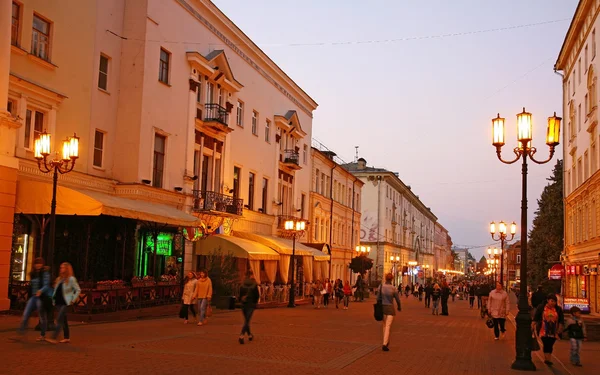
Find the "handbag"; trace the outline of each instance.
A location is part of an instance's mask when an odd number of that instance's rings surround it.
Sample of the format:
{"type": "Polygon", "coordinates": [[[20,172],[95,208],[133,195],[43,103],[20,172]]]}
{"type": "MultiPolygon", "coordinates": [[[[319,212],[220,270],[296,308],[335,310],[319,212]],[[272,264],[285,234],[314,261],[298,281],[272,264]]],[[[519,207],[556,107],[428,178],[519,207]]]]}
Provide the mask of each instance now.
{"type": "Polygon", "coordinates": [[[210,304],[208,304],[207,307],[206,311],[206,315],[207,317],[211,317],[212,315],[212,308],[210,304]]]}
{"type": "Polygon", "coordinates": [[[327,290],[325,289],[324,289],[320,291],[320,294],[323,295],[327,294],[327,290]]]}
{"type": "Polygon", "coordinates": [[[381,292],[382,294],[382,288],[380,285],[379,294],[377,298],[377,302],[373,305],[374,307],[374,317],[376,321],[382,321],[384,316],[383,310],[382,297],[381,292]]]}
{"type": "Polygon", "coordinates": [[[492,318],[488,318],[485,323],[487,327],[491,329],[492,328],[494,327],[494,323],[492,318]]]}

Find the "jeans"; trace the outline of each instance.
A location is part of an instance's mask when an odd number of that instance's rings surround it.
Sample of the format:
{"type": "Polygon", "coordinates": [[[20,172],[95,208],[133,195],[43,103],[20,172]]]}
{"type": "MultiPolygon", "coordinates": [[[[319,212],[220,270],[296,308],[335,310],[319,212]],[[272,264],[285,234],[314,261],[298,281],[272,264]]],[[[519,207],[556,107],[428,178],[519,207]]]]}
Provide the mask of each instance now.
{"type": "Polygon", "coordinates": [[[433,300],[433,304],[432,313],[438,314],[439,312],[439,298],[433,300]]]}
{"type": "Polygon", "coordinates": [[[430,307],[431,295],[426,295],[425,300],[425,305],[428,309],[430,307]]]}
{"type": "Polygon", "coordinates": [[[491,318],[493,319],[494,327],[494,334],[496,338],[499,338],[500,336],[500,332],[504,333],[506,331],[505,328],[505,323],[506,319],[504,318],[491,318]]]}
{"type": "Polygon", "coordinates": [[[67,315],[68,306],[64,305],[56,305],[56,308],[58,311],[57,321],[56,328],[53,335],[53,339],[57,338],[60,332],[61,328],[63,329],[63,333],[64,339],[70,339],[70,333],[68,324],[67,315]]]}
{"type": "Polygon", "coordinates": [[[482,301],[481,296],[477,296],[477,304],[478,304],[477,308],[480,309],[482,305],[482,301]]]}
{"type": "Polygon", "coordinates": [[[448,312],[448,297],[441,297],[441,301],[442,315],[449,315],[448,312]]]}
{"type": "Polygon", "coordinates": [[[44,310],[42,301],[40,297],[34,296],[28,300],[23,315],[21,324],[18,331],[22,334],[24,333],[27,326],[28,321],[33,311],[37,309],[40,321],[41,332],[41,336],[45,337],[47,326],[47,315],[45,310],[44,310]]]}
{"type": "Polygon", "coordinates": [[[248,336],[252,336],[250,329],[250,323],[251,319],[256,307],[253,305],[245,305],[242,307],[242,311],[244,318],[244,324],[242,328],[241,333],[242,337],[247,332],[248,336]]]}
{"type": "Polygon", "coordinates": [[[199,317],[199,322],[203,322],[206,318],[206,311],[208,303],[208,299],[204,298],[200,298],[202,299],[198,299],[197,303],[198,305],[198,310],[200,318],[199,317]]]}
{"type": "Polygon", "coordinates": [[[570,341],[571,348],[570,353],[570,360],[572,364],[579,364],[580,362],[580,354],[582,342],[584,340],[571,338],[570,341]]]}
{"type": "Polygon", "coordinates": [[[323,295],[323,304],[325,307],[329,305],[329,299],[330,295],[331,294],[327,293],[323,295]]]}
{"type": "Polygon", "coordinates": [[[389,344],[389,337],[392,324],[394,317],[394,315],[384,315],[383,324],[383,345],[386,346],[389,344]]]}
{"type": "Polygon", "coordinates": [[[191,310],[193,316],[196,317],[196,312],[194,308],[194,304],[183,304],[183,319],[188,320],[189,316],[189,310],[191,310]]]}
{"type": "Polygon", "coordinates": [[[344,307],[348,307],[349,305],[350,297],[349,295],[345,295],[344,298],[344,307]]]}
{"type": "Polygon", "coordinates": [[[553,347],[556,341],[556,338],[552,337],[541,337],[541,338],[543,345],[543,353],[547,354],[551,354],[553,351],[553,347]]]}
{"type": "Polygon", "coordinates": [[[473,296],[469,296],[469,300],[470,308],[473,308],[474,307],[474,303],[475,297],[473,296]]]}

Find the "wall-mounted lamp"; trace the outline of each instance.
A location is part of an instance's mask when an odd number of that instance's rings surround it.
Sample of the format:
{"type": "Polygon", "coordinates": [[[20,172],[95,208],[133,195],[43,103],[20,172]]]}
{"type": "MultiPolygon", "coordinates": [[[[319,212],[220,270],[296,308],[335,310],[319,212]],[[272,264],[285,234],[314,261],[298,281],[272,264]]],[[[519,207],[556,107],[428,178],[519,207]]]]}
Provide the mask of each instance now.
{"type": "Polygon", "coordinates": [[[180,192],[184,189],[181,187],[174,187],[174,190],[178,192],[180,192]]]}
{"type": "Polygon", "coordinates": [[[146,179],[142,179],[141,182],[147,185],[151,184],[151,180],[146,179]]]}

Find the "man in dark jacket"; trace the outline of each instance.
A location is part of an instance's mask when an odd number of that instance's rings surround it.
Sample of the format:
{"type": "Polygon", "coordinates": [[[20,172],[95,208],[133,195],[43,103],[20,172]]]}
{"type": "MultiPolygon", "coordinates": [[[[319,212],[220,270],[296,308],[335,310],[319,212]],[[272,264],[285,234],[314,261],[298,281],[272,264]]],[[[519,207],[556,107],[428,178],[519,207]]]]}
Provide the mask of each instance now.
{"type": "Polygon", "coordinates": [[[448,301],[450,294],[451,291],[449,286],[448,286],[447,282],[444,281],[441,290],[441,301],[442,313],[441,315],[447,316],[449,315],[448,308],[448,301]]]}
{"type": "Polygon", "coordinates": [[[258,286],[253,273],[250,269],[247,276],[240,289],[240,297],[242,304],[242,310],[244,318],[244,324],[239,339],[240,344],[244,344],[244,335],[247,334],[249,342],[253,340],[253,336],[250,330],[250,323],[251,319],[260,297],[258,286]]]}
{"type": "Polygon", "coordinates": [[[538,306],[546,301],[546,295],[544,294],[542,286],[538,286],[538,287],[537,291],[532,294],[531,299],[531,303],[534,310],[538,308],[538,306]]]}
{"type": "Polygon", "coordinates": [[[425,288],[425,307],[427,308],[431,307],[430,306],[431,297],[433,292],[433,287],[429,282],[425,288]]]}

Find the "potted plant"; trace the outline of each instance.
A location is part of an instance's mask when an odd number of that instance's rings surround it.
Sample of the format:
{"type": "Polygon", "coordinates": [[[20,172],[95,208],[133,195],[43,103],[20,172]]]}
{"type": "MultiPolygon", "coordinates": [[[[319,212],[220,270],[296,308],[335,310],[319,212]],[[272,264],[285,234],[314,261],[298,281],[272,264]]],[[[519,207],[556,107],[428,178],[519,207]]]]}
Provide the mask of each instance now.
{"type": "Polygon", "coordinates": [[[370,258],[363,254],[360,255],[353,258],[352,257],[349,267],[354,273],[359,273],[362,279],[363,288],[362,286],[363,292],[363,297],[368,299],[369,295],[369,291],[367,287],[367,284],[365,276],[367,272],[373,267],[373,259],[370,258]]]}

